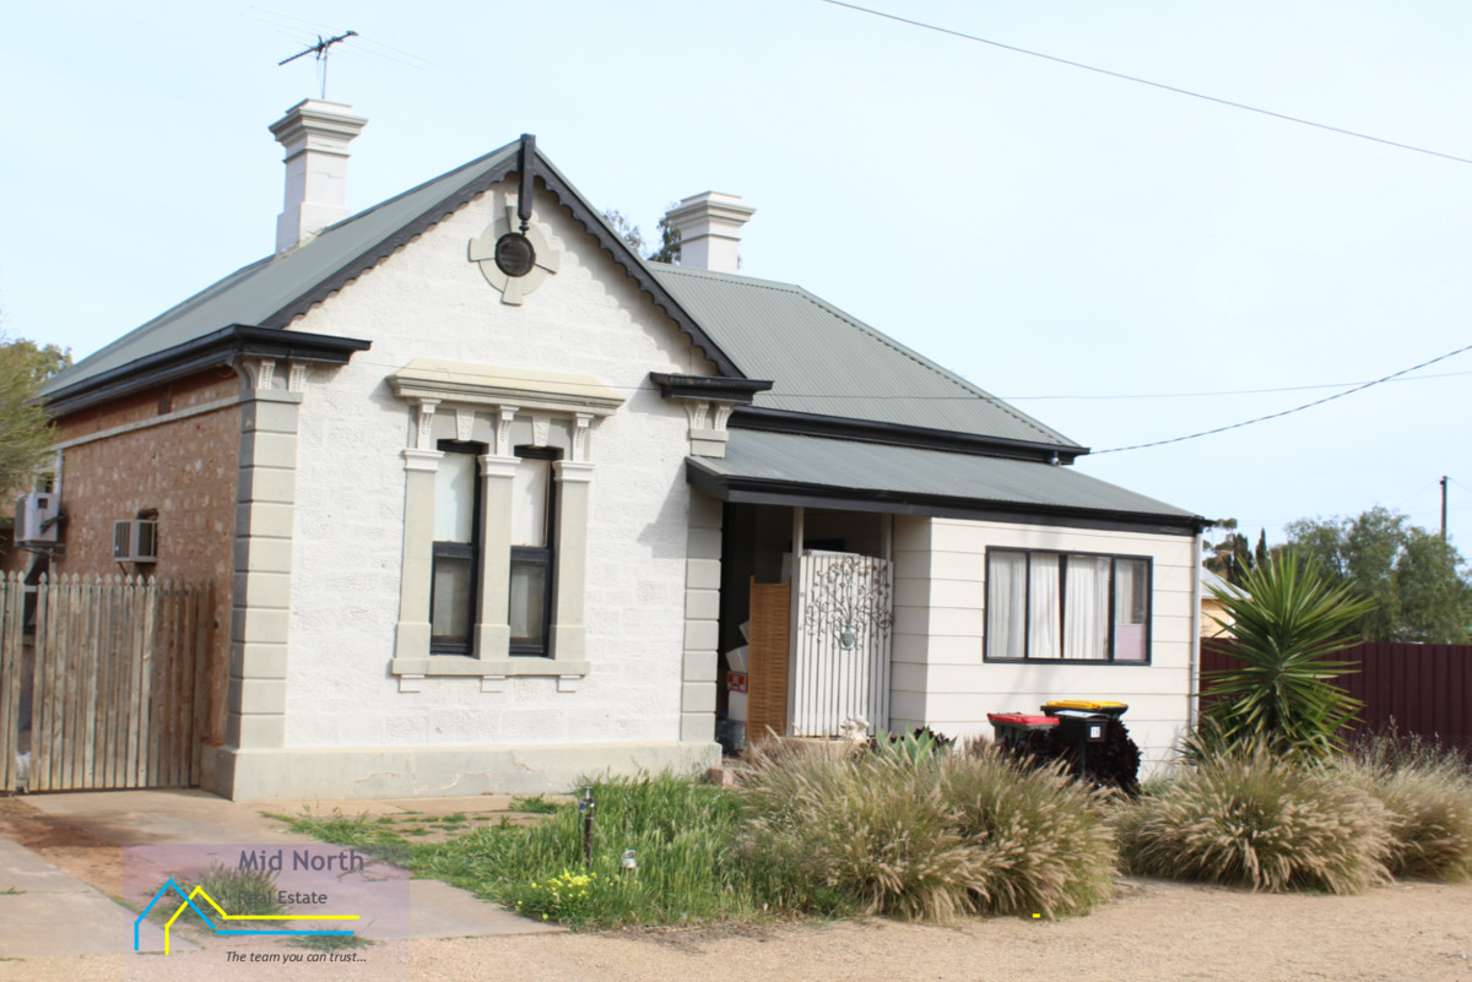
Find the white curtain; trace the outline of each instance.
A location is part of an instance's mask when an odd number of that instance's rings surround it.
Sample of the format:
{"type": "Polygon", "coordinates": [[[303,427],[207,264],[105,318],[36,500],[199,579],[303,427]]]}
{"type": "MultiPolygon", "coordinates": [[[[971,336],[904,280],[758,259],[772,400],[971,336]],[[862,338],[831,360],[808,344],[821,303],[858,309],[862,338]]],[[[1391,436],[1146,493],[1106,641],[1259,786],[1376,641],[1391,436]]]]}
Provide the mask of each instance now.
{"type": "Polygon", "coordinates": [[[1069,555],[1067,559],[1064,621],[1065,641],[1064,658],[1084,660],[1106,660],[1108,656],[1109,595],[1110,560],[1104,557],[1069,555]]]}
{"type": "Polygon", "coordinates": [[[514,474],[512,490],[512,546],[543,547],[547,546],[547,509],[550,474],[550,460],[536,458],[524,458],[519,460],[514,474]]]}
{"type": "Polygon", "coordinates": [[[990,557],[987,590],[987,651],[990,658],[1020,659],[1024,657],[1026,602],[1026,555],[1021,553],[993,552],[990,557]]]}
{"type": "Polygon", "coordinates": [[[1059,556],[1055,554],[1035,553],[1031,556],[1029,625],[1030,647],[1028,657],[1036,659],[1057,659],[1061,656],[1059,616],[1060,603],[1059,556]]]}

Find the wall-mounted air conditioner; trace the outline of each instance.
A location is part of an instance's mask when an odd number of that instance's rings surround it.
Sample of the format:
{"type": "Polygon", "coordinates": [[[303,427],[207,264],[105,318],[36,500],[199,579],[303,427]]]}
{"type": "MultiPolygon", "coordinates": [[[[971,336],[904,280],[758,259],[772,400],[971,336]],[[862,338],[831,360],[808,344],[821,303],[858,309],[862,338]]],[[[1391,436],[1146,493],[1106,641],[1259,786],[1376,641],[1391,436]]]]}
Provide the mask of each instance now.
{"type": "Polygon", "coordinates": [[[141,519],[115,521],[113,527],[113,559],[118,562],[153,563],[157,561],[157,522],[153,520],[141,519]]]}
{"type": "Polygon", "coordinates": [[[18,497],[16,504],[16,516],[14,528],[15,544],[23,545],[56,544],[59,540],[60,525],[59,516],[60,502],[57,494],[50,492],[32,492],[18,497]]]}

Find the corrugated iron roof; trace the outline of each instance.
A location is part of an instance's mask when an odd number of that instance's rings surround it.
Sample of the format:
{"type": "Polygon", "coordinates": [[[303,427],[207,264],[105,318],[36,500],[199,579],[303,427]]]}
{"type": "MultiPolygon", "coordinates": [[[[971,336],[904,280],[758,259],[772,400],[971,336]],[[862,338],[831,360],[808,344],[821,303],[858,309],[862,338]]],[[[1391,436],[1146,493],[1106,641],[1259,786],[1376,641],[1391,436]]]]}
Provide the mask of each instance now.
{"type": "Polygon", "coordinates": [[[1076,445],[1066,437],[797,285],[649,262],[656,277],[708,331],[748,377],[774,380],[772,389],[755,397],[757,407],[836,417],[869,420],[1063,446],[1076,445]]]}
{"type": "MultiPolygon", "coordinates": [[[[1072,441],[800,287],[791,284],[645,262],[610,231],[595,209],[579,207],[580,219],[711,357],[749,378],[774,380],[774,388],[755,397],[758,408],[914,427],[1042,445],[1076,447],[1072,441]]],[[[518,143],[511,143],[326,229],[305,245],[245,266],[50,379],[41,394],[47,398],[103,382],[109,373],[235,324],[282,328],[317,300],[393,251],[402,241],[450,213],[516,163],[518,143]]],[[[539,152],[540,174],[565,186],[580,207],[587,203],[539,152]]]]}
{"type": "Polygon", "coordinates": [[[441,201],[454,198],[454,191],[515,157],[517,146],[514,142],[325,229],[302,247],[249,264],[116,340],[49,380],[41,395],[45,396],[233,324],[280,326],[269,322],[293,301],[356,260],[374,244],[391,238],[394,232],[418,218],[441,201]]]}
{"type": "Polygon", "coordinates": [[[1040,462],[764,431],[731,430],[726,458],[688,457],[688,465],[715,478],[757,484],[801,486],[800,492],[817,495],[827,488],[837,497],[866,496],[869,500],[946,499],[1021,511],[1072,511],[1170,521],[1186,526],[1198,517],[1192,513],[1079,472],[1072,467],[1040,462]]]}

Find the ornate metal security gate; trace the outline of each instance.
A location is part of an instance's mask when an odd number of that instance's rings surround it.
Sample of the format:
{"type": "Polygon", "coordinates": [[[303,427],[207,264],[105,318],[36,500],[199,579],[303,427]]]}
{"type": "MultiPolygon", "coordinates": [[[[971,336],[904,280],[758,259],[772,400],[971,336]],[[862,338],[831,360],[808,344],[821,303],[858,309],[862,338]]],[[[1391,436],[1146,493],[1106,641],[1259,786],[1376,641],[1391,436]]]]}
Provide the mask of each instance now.
{"type": "Polygon", "coordinates": [[[862,720],[870,732],[888,727],[892,628],[893,569],[891,561],[858,554],[809,550],[802,553],[798,626],[793,661],[792,733],[799,736],[839,736],[846,722],[862,720]]]}

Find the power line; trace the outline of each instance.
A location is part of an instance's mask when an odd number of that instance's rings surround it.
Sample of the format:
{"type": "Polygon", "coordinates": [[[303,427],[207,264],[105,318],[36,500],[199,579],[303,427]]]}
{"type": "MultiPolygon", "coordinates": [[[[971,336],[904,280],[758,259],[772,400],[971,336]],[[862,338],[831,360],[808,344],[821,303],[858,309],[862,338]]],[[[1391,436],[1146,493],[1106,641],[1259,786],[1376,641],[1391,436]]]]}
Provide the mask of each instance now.
{"type": "Polygon", "coordinates": [[[1094,451],[1094,455],[1148,448],[1178,443],[1220,433],[1287,416],[1333,401],[1383,383],[1471,350],[1472,345],[1466,345],[1407,368],[1357,386],[1292,408],[1227,425],[1172,438],[1094,451]]]}
{"type": "MultiPolygon", "coordinates": [[[[1362,380],[1349,382],[1312,384],[1274,387],[1159,393],[1066,395],[1001,396],[1007,401],[1022,401],[1115,400],[1169,399],[1210,397],[1347,388],[1365,384],[1362,380]]],[[[1392,380],[1401,383],[1472,375],[1472,371],[1434,373],[1392,380]]]]}
{"type": "Polygon", "coordinates": [[[1037,51],[921,21],[839,0],[818,0],[831,5],[1009,51],[1208,102],[1375,143],[1466,164],[1472,164],[1471,158],[1413,145],[1248,104],[1037,51]]]}

